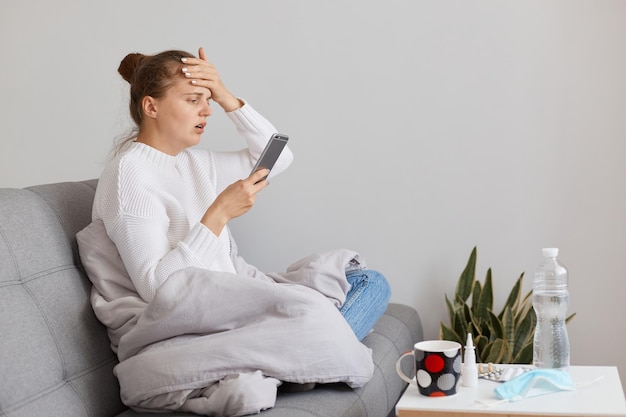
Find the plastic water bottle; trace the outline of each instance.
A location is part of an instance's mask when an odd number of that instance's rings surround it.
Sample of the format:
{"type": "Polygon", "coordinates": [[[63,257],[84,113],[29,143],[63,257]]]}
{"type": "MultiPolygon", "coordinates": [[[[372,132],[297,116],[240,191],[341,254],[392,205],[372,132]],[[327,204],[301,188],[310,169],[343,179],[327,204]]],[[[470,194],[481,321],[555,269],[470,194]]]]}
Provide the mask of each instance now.
{"type": "Polygon", "coordinates": [[[569,303],[568,280],[568,270],[557,261],[558,248],[543,248],[543,260],[534,274],[533,287],[533,307],[536,313],[537,321],[534,338],[533,364],[537,368],[567,369],[570,364],[570,349],[565,320],[569,303]]]}

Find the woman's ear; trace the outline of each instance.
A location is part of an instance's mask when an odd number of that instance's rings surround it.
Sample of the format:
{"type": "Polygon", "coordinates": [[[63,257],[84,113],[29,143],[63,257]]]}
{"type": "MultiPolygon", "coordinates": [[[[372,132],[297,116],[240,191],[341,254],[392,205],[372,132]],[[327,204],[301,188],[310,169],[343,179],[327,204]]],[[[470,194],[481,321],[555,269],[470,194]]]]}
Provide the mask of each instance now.
{"type": "Polygon", "coordinates": [[[155,99],[150,96],[145,96],[142,100],[142,109],[144,113],[147,117],[154,118],[156,118],[157,112],[157,104],[155,99]]]}

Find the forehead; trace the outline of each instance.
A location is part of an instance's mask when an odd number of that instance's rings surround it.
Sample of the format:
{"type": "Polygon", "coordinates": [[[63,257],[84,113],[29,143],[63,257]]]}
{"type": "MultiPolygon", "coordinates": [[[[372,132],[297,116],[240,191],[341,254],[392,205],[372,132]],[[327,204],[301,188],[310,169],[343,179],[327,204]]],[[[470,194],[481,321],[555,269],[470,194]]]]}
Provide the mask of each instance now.
{"type": "Polygon", "coordinates": [[[175,94],[179,95],[192,94],[207,97],[211,97],[211,92],[208,88],[199,86],[192,85],[189,79],[181,75],[181,77],[175,79],[173,83],[168,90],[166,94],[175,94]]]}

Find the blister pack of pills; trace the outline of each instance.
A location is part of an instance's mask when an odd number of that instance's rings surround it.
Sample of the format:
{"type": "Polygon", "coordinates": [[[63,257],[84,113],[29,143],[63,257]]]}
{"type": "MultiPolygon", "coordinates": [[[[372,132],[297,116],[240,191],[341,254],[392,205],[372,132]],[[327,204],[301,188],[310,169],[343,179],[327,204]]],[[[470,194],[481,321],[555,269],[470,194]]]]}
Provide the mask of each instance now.
{"type": "Polygon", "coordinates": [[[498,382],[505,382],[533,369],[530,367],[518,366],[520,367],[500,367],[490,363],[487,364],[478,364],[478,374],[479,378],[485,379],[498,382]]]}

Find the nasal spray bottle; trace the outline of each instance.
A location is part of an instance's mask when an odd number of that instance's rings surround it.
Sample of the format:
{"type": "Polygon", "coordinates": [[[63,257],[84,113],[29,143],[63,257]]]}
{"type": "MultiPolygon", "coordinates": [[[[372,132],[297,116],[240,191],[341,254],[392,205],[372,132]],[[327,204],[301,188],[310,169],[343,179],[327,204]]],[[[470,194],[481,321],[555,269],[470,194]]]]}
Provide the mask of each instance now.
{"type": "Polygon", "coordinates": [[[476,387],[478,383],[478,371],[476,361],[476,356],[471,333],[468,333],[467,338],[466,345],[464,351],[464,358],[461,375],[462,377],[462,385],[468,387],[476,387]]]}

